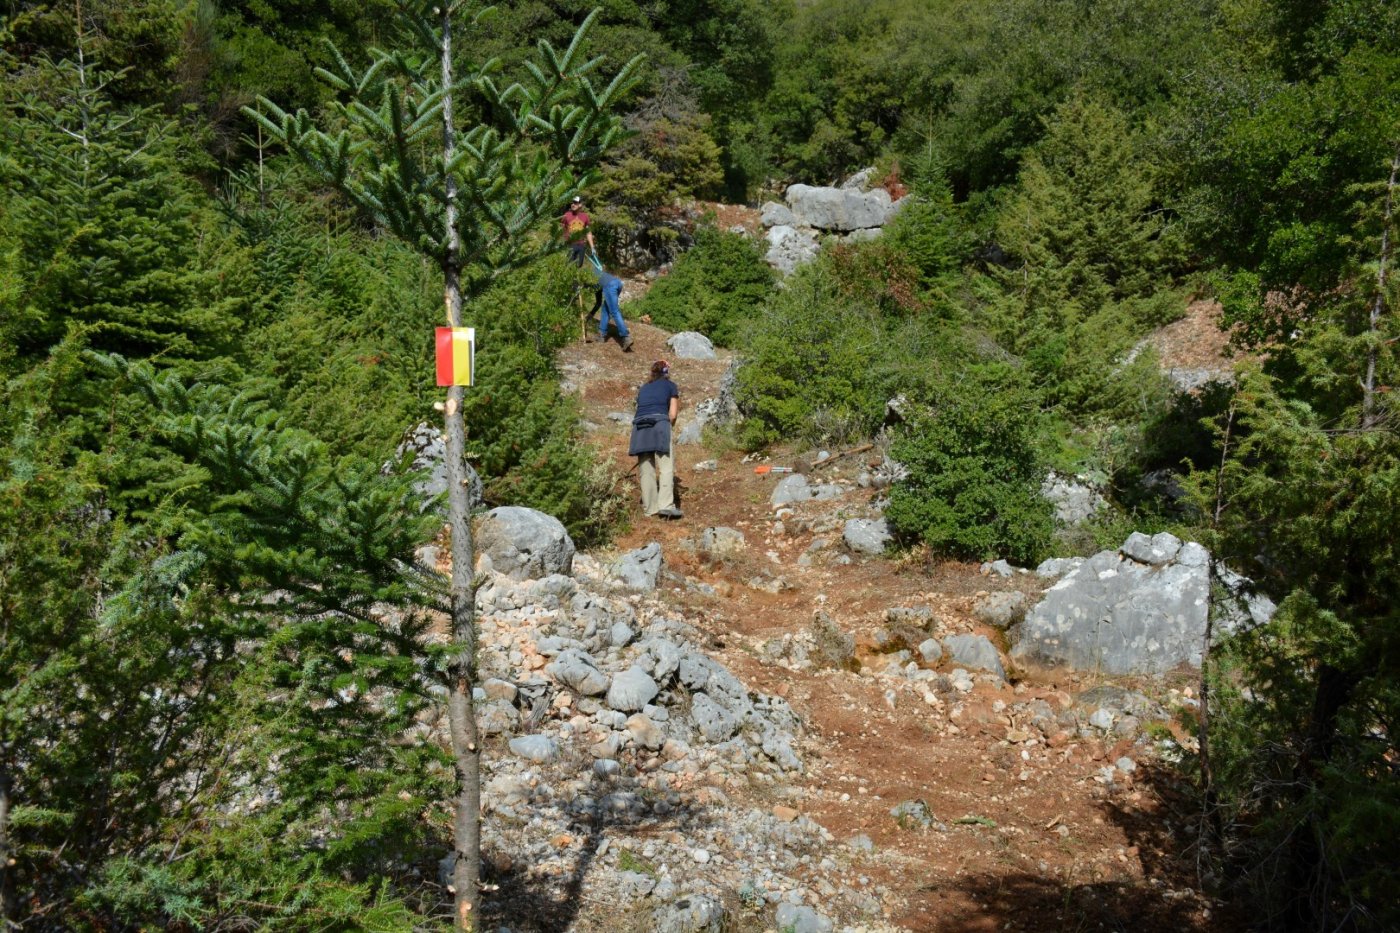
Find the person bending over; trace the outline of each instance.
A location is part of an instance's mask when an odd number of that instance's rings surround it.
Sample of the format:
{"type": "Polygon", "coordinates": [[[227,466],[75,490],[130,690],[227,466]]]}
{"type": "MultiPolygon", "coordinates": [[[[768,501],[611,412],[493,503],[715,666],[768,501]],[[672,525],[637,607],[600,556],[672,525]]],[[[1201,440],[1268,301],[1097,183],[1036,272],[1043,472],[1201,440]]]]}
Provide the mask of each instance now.
{"type": "Polygon", "coordinates": [[[669,365],[664,359],[652,363],[650,378],[638,391],[629,454],[638,458],[642,503],[645,515],[678,520],[683,514],[675,505],[674,490],[674,467],[672,453],[672,430],[678,414],[679,394],[677,387],[669,378],[669,365]]]}
{"type": "MultiPolygon", "coordinates": [[[[598,275],[599,298],[602,310],[599,322],[599,341],[607,341],[609,322],[615,323],[624,352],[631,352],[633,341],[620,310],[619,297],[624,284],[620,278],[601,270],[598,275]]],[[[595,311],[599,307],[595,303],[595,311]]]]}

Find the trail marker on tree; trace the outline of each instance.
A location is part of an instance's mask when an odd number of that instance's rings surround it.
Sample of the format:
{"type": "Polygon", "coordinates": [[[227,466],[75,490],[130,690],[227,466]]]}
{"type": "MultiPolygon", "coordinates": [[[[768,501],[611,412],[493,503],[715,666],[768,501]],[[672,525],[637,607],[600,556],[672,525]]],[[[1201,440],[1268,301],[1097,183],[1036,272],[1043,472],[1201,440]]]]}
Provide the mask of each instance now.
{"type": "Polygon", "coordinates": [[[475,328],[438,327],[435,332],[437,385],[441,387],[452,386],[472,387],[475,370],[475,328]]]}

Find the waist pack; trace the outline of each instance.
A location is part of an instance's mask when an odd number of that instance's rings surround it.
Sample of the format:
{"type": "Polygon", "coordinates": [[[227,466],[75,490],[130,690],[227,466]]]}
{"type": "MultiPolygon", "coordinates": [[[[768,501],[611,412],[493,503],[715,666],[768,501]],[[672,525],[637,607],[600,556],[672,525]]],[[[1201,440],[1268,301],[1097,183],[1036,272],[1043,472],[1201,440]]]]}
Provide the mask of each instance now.
{"type": "Polygon", "coordinates": [[[634,419],[634,427],[641,429],[646,429],[654,427],[660,420],[660,416],[640,416],[634,419]]]}

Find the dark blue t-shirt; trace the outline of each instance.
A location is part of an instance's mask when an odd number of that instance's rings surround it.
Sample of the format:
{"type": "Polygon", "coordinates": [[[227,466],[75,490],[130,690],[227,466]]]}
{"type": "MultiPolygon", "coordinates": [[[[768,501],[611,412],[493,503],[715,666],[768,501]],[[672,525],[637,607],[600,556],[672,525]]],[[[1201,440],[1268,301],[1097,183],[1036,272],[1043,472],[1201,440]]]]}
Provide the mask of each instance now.
{"type": "Polygon", "coordinates": [[[672,381],[663,377],[644,384],[639,391],[637,399],[636,417],[649,415],[665,417],[669,415],[669,400],[679,396],[678,389],[672,381]]]}

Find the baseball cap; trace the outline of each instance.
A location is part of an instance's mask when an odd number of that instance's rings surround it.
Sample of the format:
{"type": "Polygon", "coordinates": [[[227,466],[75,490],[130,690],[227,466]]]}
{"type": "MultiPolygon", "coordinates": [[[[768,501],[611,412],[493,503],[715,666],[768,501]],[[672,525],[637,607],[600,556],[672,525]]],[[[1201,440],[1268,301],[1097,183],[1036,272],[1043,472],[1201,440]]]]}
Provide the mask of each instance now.
{"type": "Polygon", "coordinates": [[[572,198],[571,204],[578,204],[582,202],[581,196],[577,195],[572,198]]]}

